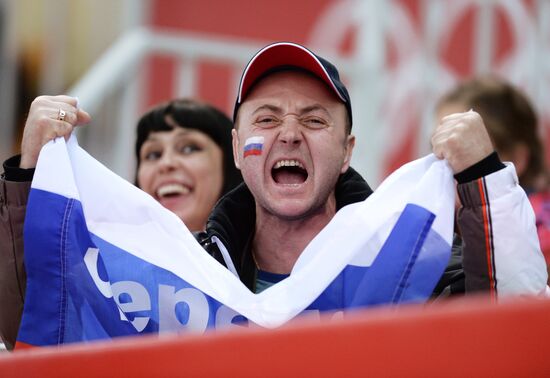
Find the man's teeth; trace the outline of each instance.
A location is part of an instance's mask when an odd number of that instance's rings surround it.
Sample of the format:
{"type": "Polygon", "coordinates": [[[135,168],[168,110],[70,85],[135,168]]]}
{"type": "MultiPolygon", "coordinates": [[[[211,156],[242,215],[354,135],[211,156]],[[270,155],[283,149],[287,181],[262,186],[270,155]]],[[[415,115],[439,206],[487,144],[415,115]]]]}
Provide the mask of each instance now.
{"type": "Polygon", "coordinates": [[[187,194],[190,192],[189,188],[183,185],[179,184],[166,184],[168,185],[164,185],[157,189],[157,196],[159,197],[163,197],[168,195],[183,194],[187,194]]]}
{"type": "Polygon", "coordinates": [[[282,161],[278,161],[275,165],[274,168],[277,169],[281,167],[289,167],[296,166],[300,168],[305,169],[301,163],[299,161],[295,160],[280,160],[282,161]]]}

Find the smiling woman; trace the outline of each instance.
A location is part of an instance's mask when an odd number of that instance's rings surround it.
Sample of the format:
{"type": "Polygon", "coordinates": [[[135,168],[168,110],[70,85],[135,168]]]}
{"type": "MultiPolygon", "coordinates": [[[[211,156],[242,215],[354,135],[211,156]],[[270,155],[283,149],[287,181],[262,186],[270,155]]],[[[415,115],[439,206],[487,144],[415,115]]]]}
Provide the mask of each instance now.
{"type": "Polygon", "coordinates": [[[178,99],[157,106],[141,117],[138,124],[135,150],[138,163],[136,174],[136,185],[152,196],[164,206],[180,217],[191,231],[199,231],[204,229],[209,214],[214,205],[221,196],[241,182],[241,175],[232,162],[231,135],[232,121],[217,109],[207,104],[188,99],[178,99]]]}

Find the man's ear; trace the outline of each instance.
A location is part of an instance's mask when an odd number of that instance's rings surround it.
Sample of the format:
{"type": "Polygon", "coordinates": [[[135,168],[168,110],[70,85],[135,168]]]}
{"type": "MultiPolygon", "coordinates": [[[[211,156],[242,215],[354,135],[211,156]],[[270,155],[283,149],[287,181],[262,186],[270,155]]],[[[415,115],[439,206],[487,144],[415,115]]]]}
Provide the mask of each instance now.
{"type": "Polygon", "coordinates": [[[240,142],[239,144],[238,134],[236,129],[232,129],[232,139],[233,155],[234,161],[236,168],[240,170],[240,142]]]}
{"type": "Polygon", "coordinates": [[[351,134],[347,136],[347,139],[345,143],[345,152],[344,159],[341,171],[341,173],[345,173],[349,167],[351,162],[352,154],[355,144],[355,136],[351,134]]]}

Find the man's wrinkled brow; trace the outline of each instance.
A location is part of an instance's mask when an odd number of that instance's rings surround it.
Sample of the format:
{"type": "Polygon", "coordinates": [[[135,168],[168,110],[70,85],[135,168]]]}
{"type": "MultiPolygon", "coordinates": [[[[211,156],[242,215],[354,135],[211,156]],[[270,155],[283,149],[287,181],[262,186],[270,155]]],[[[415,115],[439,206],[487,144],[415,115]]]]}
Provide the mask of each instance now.
{"type": "MultiPolygon", "coordinates": [[[[303,108],[298,111],[298,115],[302,115],[310,113],[316,111],[321,111],[329,115],[331,115],[326,108],[318,104],[307,106],[303,108]]],[[[280,107],[275,105],[268,104],[264,104],[253,111],[252,116],[260,112],[265,110],[270,111],[277,114],[282,114],[284,110],[280,107]]]]}
{"type": "Polygon", "coordinates": [[[330,112],[324,107],[318,104],[316,104],[309,106],[305,107],[300,110],[299,114],[302,115],[317,111],[320,111],[324,113],[329,116],[330,116],[330,112]]]}
{"type": "Polygon", "coordinates": [[[279,107],[274,105],[269,104],[265,104],[254,110],[255,111],[251,114],[254,115],[262,111],[268,110],[269,111],[280,114],[282,113],[282,108],[279,107]]]}

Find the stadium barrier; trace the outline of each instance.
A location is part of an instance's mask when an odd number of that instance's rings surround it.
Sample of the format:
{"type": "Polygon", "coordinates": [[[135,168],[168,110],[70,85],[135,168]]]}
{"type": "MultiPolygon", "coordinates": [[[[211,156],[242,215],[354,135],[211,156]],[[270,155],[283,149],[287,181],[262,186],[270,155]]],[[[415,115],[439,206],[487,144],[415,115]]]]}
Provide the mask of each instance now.
{"type": "Polygon", "coordinates": [[[423,306],[414,305],[402,307],[398,310],[386,308],[356,312],[346,315],[345,320],[335,314],[325,316],[319,320],[298,319],[278,329],[272,330],[254,328],[238,330],[234,329],[203,335],[186,335],[146,336],[112,341],[25,350],[0,354],[0,373],[1,377],[22,376],[56,377],[89,376],[290,376],[438,376],[511,376],[548,376],[550,372],[550,301],[535,299],[513,300],[492,304],[485,298],[466,298],[423,306]]]}

